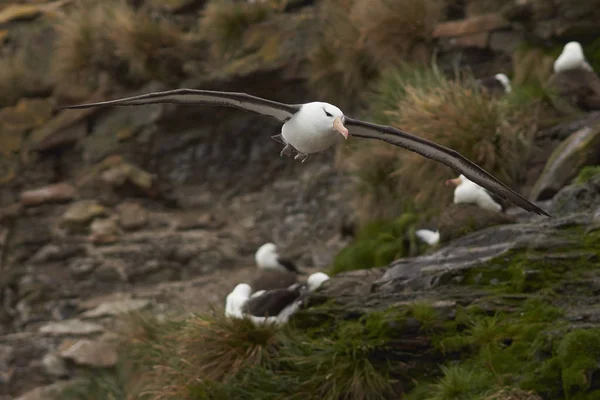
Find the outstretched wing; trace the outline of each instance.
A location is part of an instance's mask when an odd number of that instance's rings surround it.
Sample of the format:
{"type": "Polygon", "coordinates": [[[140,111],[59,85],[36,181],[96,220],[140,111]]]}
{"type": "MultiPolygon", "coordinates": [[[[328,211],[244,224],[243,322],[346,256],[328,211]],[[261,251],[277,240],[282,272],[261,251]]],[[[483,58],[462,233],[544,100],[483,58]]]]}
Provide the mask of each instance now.
{"type": "Polygon", "coordinates": [[[77,109],[95,107],[120,106],[130,106],[160,103],[170,103],[196,105],[223,106],[235,108],[274,118],[282,122],[289,120],[295,113],[299,111],[302,105],[293,105],[281,103],[243,93],[187,89],[175,89],[175,90],[156,92],[130,97],[100,102],[59,107],[59,109],[77,109]]]}
{"type": "Polygon", "coordinates": [[[401,147],[442,163],[493,193],[509,200],[518,206],[528,211],[541,215],[550,216],[549,214],[511,189],[485,170],[455,151],[435,143],[390,126],[379,125],[345,117],[345,125],[353,136],[372,139],[377,139],[401,147]]]}

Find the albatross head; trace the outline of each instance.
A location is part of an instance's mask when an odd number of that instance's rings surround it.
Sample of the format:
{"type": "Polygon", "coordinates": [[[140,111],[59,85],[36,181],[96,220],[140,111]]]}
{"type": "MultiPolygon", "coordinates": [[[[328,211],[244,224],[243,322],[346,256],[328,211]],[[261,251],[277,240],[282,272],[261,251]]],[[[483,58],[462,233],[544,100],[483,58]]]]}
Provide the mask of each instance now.
{"type": "Polygon", "coordinates": [[[445,184],[446,186],[451,185],[458,186],[460,185],[467,180],[465,176],[461,174],[459,177],[453,179],[449,179],[445,181],[445,184]]]}
{"type": "Polygon", "coordinates": [[[506,93],[512,92],[511,91],[510,79],[506,75],[502,73],[499,73],[495,75],[495,77],[504,87],[506,93]]]}
{"type": "Polygon", "coordinates": [[[344,125],[345,118],[343,112],[337,107],[331,104],[323,102],[314,102],[305,104],[306,109],[310,114],[311,119],[315,125],[318,131],[323,132],[332,131],[336,131],[344,137],[344,139],[347,139],[349,134],[348,130],[344,125]]]}
{"type": "Polygon", "coordinates": [[[583,51],[582,46],[577,41],[573,41],[568,43],[564,46],[563,50],[559,57],[555,60],[554,67],[554,72],[556,73],[561,72],[566,70],[582,68],[582,69],[591,70],[591,68],[586,61],[583,51]]]}

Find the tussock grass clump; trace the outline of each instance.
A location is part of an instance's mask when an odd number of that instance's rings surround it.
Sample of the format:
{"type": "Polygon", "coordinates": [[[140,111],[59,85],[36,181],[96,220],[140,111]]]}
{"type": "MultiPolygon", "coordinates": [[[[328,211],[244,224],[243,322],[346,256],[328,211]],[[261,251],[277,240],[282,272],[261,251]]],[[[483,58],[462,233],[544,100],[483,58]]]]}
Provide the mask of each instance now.
{"type": "Polygon", "coordinates": [[[442,0],[398,0],[328,0],[322,3],[321,36],[309,57],[308,75],[309,82],[315,91],[323,100],[333,102],[347,109],[360,104],[361,96],[365,89],[385,68],[398,65],[403,59],[410,58],[415,46],[428,42],[430,34],[436,22],[442,18],[442,0]]]}
{"type": "Polygon", "coordinates": [[[96,89],[99,85],[98,78],[104,71],[120,84],[135,85],[153,79],[167,81],[181,75],[181,68],[188,44],[186,37],[172,25],[163,20],[153,18],[141,10],[136,11],[124,1],[94,2],[87,0],[81,0],[57,20],[56,28],[58,32],[54,65],[54,73],[59,83],[72,84],[74,79],[92,89],[96,89]]]}
{"type": "Polygon", "coordinates": [[[213,56],[220,57],[226,59],[236,54],[236,51],[242,47],[244,35],[247,29],[253,25],[264,21],[269,17],[271,13],[275,12],[281,8],[281,4],[278,0],[270,1],[259,1],[251,3],[228,0],[212,0],[206,5],[200,20],[200,33],[210,44],[213,56]]]}
{"type": "Polygon", "coordinates": [[[392,377],[394,369],[390,359],[390,342],[393,332],[390,323],[394,315],[376,312],[355,320],[327,320],[326,329],[304,330],[295,328],[293,323],[281,328],[271,325],[257,327],[246,319],[227,319],[221,316],[192,316],[175,321],[161,322],[146,318],[136,318],[122,346],[121,363],[115,374],[91,376],[88,383],[70,390],[68,399],[107,398],[141,398],[149,400],[183,399],[196,400],[229,398],[239,400],[311,399],[316,398],[357,400],[395,398],[400,395],[400,388],[392,377]]]}
{"type": "MultiPolygon", "coordinates": [[[[378,85],[373,100],[373,116],[378,122],[395,126],[455,150],[483,167],[508,185],[515,187],[522,177],[523,168],[528,158],[531,140],[536,127],[536,109],[534,100],[517,92],[498,98],[490,98],[477,90],[475,83],[470,77],[458,77],[454,80],[447,79],[435,66],[431,69],[411,70],[410,66],[385,73],[378,85]]],[[[392,178],[397,186],[395,202],[418,211],[432,214],[451,204],[453,191],[444,186],[444,181],[455,174],[448,168],[412,152],[395,148],[397,160],[390,156],[397,169],[385,179],[392,178]]],[[[369,159],[378,160],[380,155],[362,148],[355,156],[365,165],[369,159]]],[[[398,207],[388,201],[379,203],[380,207],[398,207]]],[[[366,171],[362,171],[362,176],[369,176],[366,171]]]]}

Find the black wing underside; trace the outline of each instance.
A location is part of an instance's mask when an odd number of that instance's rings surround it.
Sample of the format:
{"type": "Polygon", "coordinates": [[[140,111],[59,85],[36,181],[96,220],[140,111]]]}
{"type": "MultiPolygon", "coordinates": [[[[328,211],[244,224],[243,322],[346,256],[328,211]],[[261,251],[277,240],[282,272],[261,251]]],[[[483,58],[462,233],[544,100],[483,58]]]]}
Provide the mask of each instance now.
{"type": "Polygon", "coordinates": [[[192,105],[222,106],[234,108],[274,118],[281,122],[285,122],[291,118],[294,114],[300,110],[301,105],[297,105],[281,103],[243,93],[228,92],[188,89],[177,89],[168,91],[156,92],[130,97],[100,102],[59,107],[59,109],[76,109],[96,107],[121,106],[130,106],[161,103],[168,103],[192,105]]]}
{"type": "Polygon", "coordinates": [[[455,151],[435,143],[390,126],[378,125],[346,117],[345,124],[352,136],[380,140],[406,149],[417,153],[423,156],[442,163],[459,173],[464,175],[490,192],[509,200],[516,205],[528,211],[541,215],[550,216],[549,214],[514,191],[485,170],[455,151]]]}

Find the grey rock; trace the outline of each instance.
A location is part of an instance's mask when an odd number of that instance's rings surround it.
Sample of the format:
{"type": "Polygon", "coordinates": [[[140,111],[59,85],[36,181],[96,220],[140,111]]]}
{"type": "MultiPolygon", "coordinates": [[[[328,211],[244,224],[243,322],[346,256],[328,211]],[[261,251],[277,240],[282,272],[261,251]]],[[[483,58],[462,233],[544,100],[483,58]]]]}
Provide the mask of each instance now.
{"type": "Polygon", "coordinates": [[[78,320],[80,319],[72,319],[59,322],[51,322],[39,328],[39,333],[54,335],[86,335],[100,333],[104,331],[103,326],[93,322],[78,320]]]}

